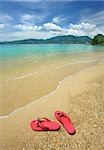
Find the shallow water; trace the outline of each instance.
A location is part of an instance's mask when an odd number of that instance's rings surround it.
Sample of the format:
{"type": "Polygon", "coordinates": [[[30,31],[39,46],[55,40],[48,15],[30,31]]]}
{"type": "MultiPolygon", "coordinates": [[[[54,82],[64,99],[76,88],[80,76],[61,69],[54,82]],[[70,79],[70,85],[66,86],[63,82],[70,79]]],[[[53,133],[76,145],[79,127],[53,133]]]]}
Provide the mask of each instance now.
{"type": "Polygon", "coordinates": [[[72,54],[78,53],[95,52],[100,52],[104,51],[104,46],[96,46],[84,44],[19,44],[13,44],[15,45],[9,44],[11,45],[7,44],[9,45],[0,45],[0,74],[3,74],[3,76],[6,74],[12,73],[16,73],[17,68],[19,72],[21,70],[24,68],[25,70],[30,68],[30,67],[34,65],[36,66],[41,64],[47,59],[55,58],[61,56],[66,56],[72,54]]]}
{"type": "Polygon", "coordinates": [[[69,76],[86,67],[88,67],[95,64],[100,61],[104,61],[104,46],[97,46],[78,44],[60,44],[36,45],[30,44],[32,45],[26,45],[20,44],[22,45],[0,45],[0,79],[0,115],[4,115],[9,114],[18,109],[50,93],[55,90],[59,83],[60,80],[61,82],[65,78],[69,76]]]}
{"type": "Polygon", "coordinates": [[[13,44],[15,45],[9,44],[11,45],[7,44],[9,45],[0,45],[0,58],[4,59],[21,58],[28,56],[34,56],[32,55],[40,57],[42,56],[53,55],[58,54],[56,55],[70,53],[83,52],[94,51],[92,52],[98,51],[102,51],[104,50],[104,46],[103,45],[101,46],[96,46],[84,44],[13,44]]]}

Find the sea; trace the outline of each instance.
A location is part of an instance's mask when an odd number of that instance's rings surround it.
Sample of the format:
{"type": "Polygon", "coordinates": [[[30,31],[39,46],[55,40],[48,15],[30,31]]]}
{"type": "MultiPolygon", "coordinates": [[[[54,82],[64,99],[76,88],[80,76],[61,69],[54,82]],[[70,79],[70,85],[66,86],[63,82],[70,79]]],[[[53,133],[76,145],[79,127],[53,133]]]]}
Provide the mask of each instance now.
{"type": "Polygon", "coordinates": [[[97,46],[86,44],[8,44],[2,45],[1,43],[0,48],[0,118],[4,118],[7,117],[20,109],[35,101],[38,102],[38,101],[41,97],[45,96],[55,90],[61,81],[65,78],[87,67],[90,67],[91,65],[95,65],[97,62],[104,61],[104,46],[102,45],[95,45],[97,46]]]}

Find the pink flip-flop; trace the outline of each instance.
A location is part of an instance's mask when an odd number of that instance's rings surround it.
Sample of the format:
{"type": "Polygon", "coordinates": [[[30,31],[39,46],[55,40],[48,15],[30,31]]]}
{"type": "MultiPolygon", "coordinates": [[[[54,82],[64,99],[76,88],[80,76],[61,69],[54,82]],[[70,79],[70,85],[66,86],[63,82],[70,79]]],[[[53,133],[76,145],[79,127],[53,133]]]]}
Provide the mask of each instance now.
{"type": "Polygon", "coordinates": [[[32,130],[37,131],[55,131],[59,130],[60,126],[59,124],[55,122],[50,120],[47,118],[40,118],[36,120],[33,120],[30,124],[32,130]]]}
{"type": "Polygon", "coordinates": [[[55,114],[56,119],[61,123],[62,123],[64,127],[69,134],[75,134],[75,132],[76,132],[72,122],[71,121],[71,120],[68,116],[68,115],[63,112],[59,111],[56,111],[55,114]]]}

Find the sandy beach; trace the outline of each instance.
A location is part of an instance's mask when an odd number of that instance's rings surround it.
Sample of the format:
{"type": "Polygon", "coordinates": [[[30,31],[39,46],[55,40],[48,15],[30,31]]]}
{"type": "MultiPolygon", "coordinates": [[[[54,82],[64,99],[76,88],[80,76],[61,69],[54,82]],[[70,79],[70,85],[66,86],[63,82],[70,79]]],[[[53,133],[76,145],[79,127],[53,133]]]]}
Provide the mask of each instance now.
{"type": "MultiPolygon", "coordinates": [[[[0,77],[0,83],[1,81],[0,88],[0,93],[1,97],[0,102],[0,116],[3,116],[11,113],[20,108],[25,106],[34,101],[36,101],[42,97],[54,91],[61,81],[70,76],[87,67],[89,67],[98,63],[99,62],[104,60],[104,53],[102,52],[97,52],[93,53],[89,52],[91,53],[84,53],[63,55],[63,54],[59,56],[51,56],[40,59],[35,62],[33,61],[37,58],[32,58],[31,62],[29,61],[28,63],[28,59],[24,61],[23,59],[21,62],[21,66],[19,66],[19,63],[10,69],[4,68],[0,77]]],[[[17,60],[16,61],[12,60],[11,61],[10,65],[15,64],[17,60]]]]}
{"type": "MultiPolygon", "coordinates": [[[[23,92],[26,94],[21,94],[21,102],[15,108],[15,105],[7,104],[7,107],[0,107],[1,111],[0,126],[0,149],[3,150],[56,150],[63,150],[61,149],[70,150],[104,150],[103,134],[104,136],[104,119],[103,115],[104,109],[104,71],[104,67],[103,54],[98,53],[96,54],[90,54],[90,59],[88,54],[82,58],[82,56],[77,56],[77,63],[75,62],[76,56],[72,59],[68,59],[68,58],[55,61],[55,63],[51,63],[50,68],[46,64],[45,66],[47,69],[45,74],[40,71],[40,75],[36,76],[32,76],[32,75],[28,78],[24,78],[21,80],[23,85],[21,88],[25,87],[23,92]],[[57,121],[54,116],[54,112],[57,110],[61,110],[66,112],[71,118],[75,126],[76,130],[76,134],[72,136],[67,133],[61,125],[61,130],[54,132],[35,132],[30,129],[30,121],[39,117],[47,117],[53,120],[57,121]],[[38,84],[42,82],[41,86],[36,89],[36,85],[40,85],[38,84]],[[34,97],[34,101],[30,101],[28,100],[33,97],[34,97]],[[30,92],[26,93],[26,92],[28,88],[30,92]],[[31,89],[29,89],[31,85],[33,85],[31,89]],[[17,107],[16,111],[13,110],[17,107]],[[35,97],[33,96],[35,91],[35,97]]],[[[14,92],[19,86],[20,80],[16,80],[15,83],[13,79],[12,82],[8,83],[12,90],[10,93],[13,92],[13,87],[15,87],[14,92]]],[[[12,98],[10,96],[9,98],[13,99],[18,96],[14,94],[12,98]]]]}
{"type": "Polygon", "coordinates": [[[0,150],[104,150],[104,0],[98,1],[94,0],[90,1],[66,0],[0,0],[0,150]],[[52,122],[48,122],[50,119],[52,122]]]}

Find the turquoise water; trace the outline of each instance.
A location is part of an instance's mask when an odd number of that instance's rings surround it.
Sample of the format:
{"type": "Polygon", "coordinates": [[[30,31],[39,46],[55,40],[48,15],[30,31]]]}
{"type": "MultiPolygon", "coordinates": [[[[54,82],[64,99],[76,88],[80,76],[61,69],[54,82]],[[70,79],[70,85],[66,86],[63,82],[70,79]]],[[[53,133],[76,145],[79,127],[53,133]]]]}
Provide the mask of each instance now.
{"type": "Polygon", "coordinates": [[[22,58],[28,56],[36,56],[40,57],[44,56],[53,55],[68,54],[72,53],[87,52],[91,52],[104,51],[104,46],[97,46],[82,44],[38,44],[40,45],[34,44],[16,44],[14,45],[0,45],[0,58],[3,59],[7,59],[11,58],[10,59],[14,58],[14,59],[18,58],[22,58]]]}
{"type": "Polygon", "coordinates": [[[31,66],[36,64],[36,65],[40,63],[44,62],[44,59],[49,60],[51,59],[49,58],[54,58],[54,56],[57,60],[57,56],[67,56],[71,54],[72,53],[81,53],[96,52],[100,52],[104,51],[104,46],[96,46],[84,44],[16,44],[12,45],[12,44],[10,45],[0,45],[0,72],[5,72],[9,70],[9,69],[14,70],[17,68],[27,68],[31,67],[31,66]]]}

